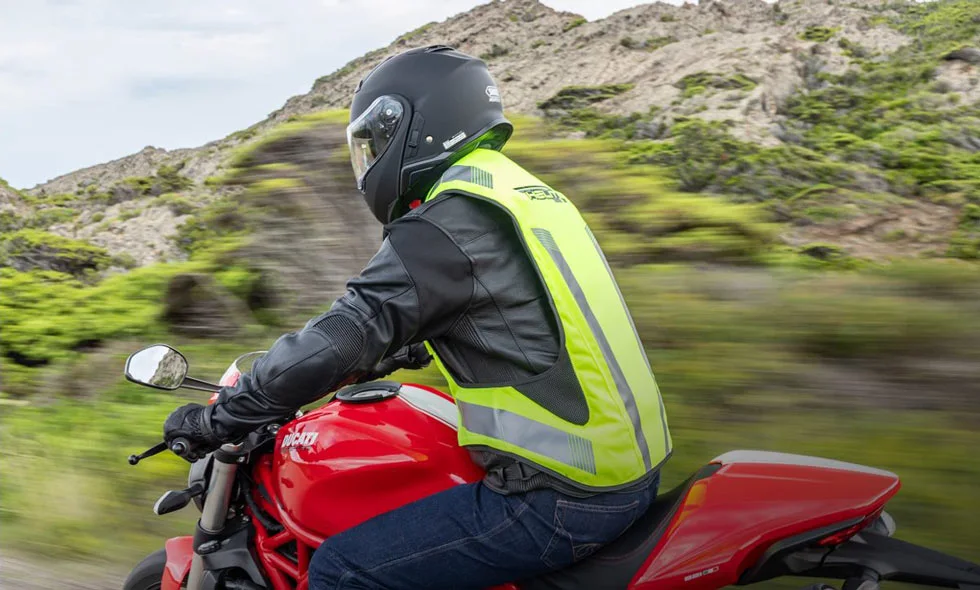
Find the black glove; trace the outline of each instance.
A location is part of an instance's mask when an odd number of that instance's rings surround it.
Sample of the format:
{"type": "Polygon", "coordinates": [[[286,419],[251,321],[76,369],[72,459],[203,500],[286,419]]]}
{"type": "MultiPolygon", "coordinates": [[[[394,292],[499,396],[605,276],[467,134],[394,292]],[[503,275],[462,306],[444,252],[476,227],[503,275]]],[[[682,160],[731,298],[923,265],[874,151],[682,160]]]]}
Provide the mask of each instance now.
{"type": "Polygon", "coordinates": [[[184,438],[189,444],[189,450],[182,456],[189,461],[193,462],[204,457],[208,453],[220,447],[222,443],[214,433],[210,425],[210,414],[205,406],[191,403],[178,408],[169,415],[164,424],[164,439],[169,447],[177,438],[184,438]]]}
{"type": "Polygon", "coordinates": [[[394,372],[401,369],[420,369],[428,366],[432,358],[422,343],[405,346],[395,353],[383,359],[369,372],[359,377],[355,383],[361,383],[381,379],[394,372]]]}

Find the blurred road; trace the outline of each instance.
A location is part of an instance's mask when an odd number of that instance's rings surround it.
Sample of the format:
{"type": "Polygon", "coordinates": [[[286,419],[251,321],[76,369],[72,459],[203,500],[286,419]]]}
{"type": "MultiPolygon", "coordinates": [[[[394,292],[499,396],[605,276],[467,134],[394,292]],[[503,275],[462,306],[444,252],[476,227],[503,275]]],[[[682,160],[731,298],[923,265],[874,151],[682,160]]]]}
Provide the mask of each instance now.
{"type": "Polygon", "coordinates": [[[118,566],[107,566],[90,562],[82,563],[63,561],[47,561],[27,559],[20,555],[13,556],[6,552],[0,552],[0,589],[5,590],[113,590],[121,588],[127,572],[120,570],[118,566]]]}

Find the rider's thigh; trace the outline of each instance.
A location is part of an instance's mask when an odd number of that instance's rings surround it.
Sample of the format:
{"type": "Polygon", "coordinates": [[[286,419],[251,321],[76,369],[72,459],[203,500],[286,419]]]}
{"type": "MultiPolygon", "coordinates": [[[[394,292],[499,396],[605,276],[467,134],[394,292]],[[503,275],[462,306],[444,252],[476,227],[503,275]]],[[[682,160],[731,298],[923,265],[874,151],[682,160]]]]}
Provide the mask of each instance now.
{"type": "Polygon", "coordinates": [[[550,490],[540,490],[523,494],[501,495],[480,484],[468,484],[455,487],[381,515],[325,541],[311,559],[309,576],[310,590],[364,589],[478,589],[541,574],[568,563],[547,562],[542,559],[555,533],[558,494],[550,490]]]}

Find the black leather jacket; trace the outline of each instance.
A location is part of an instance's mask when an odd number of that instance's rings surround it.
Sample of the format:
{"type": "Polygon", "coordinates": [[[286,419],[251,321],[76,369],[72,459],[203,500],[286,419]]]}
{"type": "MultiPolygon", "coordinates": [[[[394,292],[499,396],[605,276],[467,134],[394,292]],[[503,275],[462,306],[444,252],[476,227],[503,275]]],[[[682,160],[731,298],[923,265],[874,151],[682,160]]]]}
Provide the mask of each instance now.
{"type": "MultiPolygon", "coordinates": [[[[466,196],[448,195],[422,205],[386,227],[386,236],[379,250],[359,276],[348,281],[347,291],[327,312],[311,320],[302,330],[282,336],[235,387],[223,389],[211,412],[211,425],[219,437],[228,440],[243,436],[261,425],[289,415],[348,381],[369,373],[381,361],[404,350],[405,346],[431,340],[448,369],[463,383],[490,383],[523,379],[547,370],[557,358],[560,335],[543,287],[508,215],[490,204],[466,196]]],[[[504,493],[526,491],[550,485],[572,495],[586,495],[524,464],[490,451],[476,451],[473,456],[488,469],[487,484],[504,493]]]]}

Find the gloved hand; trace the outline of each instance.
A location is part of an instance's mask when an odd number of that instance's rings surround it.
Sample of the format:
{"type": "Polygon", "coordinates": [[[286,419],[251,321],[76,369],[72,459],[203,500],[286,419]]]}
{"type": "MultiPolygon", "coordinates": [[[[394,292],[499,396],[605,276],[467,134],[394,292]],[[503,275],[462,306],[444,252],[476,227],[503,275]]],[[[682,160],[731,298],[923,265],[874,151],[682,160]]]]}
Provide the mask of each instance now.
{"type": "Polygon", "coordinates": [[[214,433],[209,423],[209,414],[206,407],[199,404],[191,403],[178,408],[169,415],[164,424],[164,439],[169,447],[178,438],[185,438],[189,444],[188,452],[183,457],[188,461],[193,462],[204,457],[208,453],[220,447],[222,443],[214,433]]]}
{"type": "Polygon", "coordinates": [[[406,346],[389,356],[381,360],[372,370],[358,378],[355,382],[360,383],[381,379],[394,372],[401,369],[420,369],[429,365],[432,358],[423,344],[419,343],[406,346]]]}

